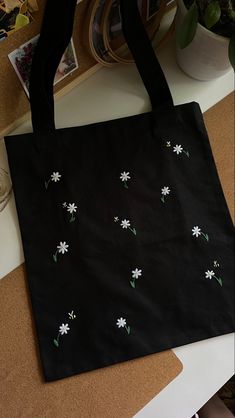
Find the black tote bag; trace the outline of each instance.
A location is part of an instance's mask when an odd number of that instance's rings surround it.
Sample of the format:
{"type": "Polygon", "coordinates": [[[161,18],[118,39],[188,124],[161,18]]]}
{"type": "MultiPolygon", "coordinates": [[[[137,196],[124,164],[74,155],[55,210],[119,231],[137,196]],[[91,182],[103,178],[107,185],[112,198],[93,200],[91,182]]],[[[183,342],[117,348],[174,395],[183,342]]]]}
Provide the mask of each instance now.
{"type": "Polygon", "coordinates": [[[48,0],[39,42],[34,56],[30,87],[32,115],[34,133],[5,137],[23,242],[27,273],[43,368],[46,382],[58,379],[234,331],[234,228],[220,184],[199,105],[195,102],[174,106],[167,83],[141,22],[135,0],[121,1],[123,31],[151,100],[152,112],[90,125],[55,130],[54,121],[53,78],[63,52],[71,37],[76,0],[61,0],[55,25],[53,0],[48,0]]]}

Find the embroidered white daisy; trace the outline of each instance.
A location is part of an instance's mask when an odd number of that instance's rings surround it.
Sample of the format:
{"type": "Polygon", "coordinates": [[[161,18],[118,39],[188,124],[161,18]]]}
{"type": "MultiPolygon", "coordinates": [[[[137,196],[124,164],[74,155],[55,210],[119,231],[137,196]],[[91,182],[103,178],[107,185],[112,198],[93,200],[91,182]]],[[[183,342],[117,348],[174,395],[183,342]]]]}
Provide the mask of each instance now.
{"type": "Polygon", "coordinates": [[[130,179],[130,175],[129,174],[131,173],[127,172],[123,172],[122,174],[121,172],[120,178],[123,182],[129,180],[130,179]]]}
{"type": "Polygon", "coordinates": [[[55,253],[53,254],[53,258],[56,263],[58,259],[58,254],[64,254],[69,251],[68,250],[69,245],[65,242],[60,242],[60,243],[57,247],[57,249],[55,253]]]}
{"type": "Polygon", "coordinates": [[[124,184],[125,188],[128,188],[127,182],[131,177],[130,178],[130,174],[129,172],[125,172],[124,170],[124,172],[120,174],[120,178],[123,183],[124,181],[124,184]]]}
{"type": "Polygon", "coordinates": [[[61,335],[67,334],[67,333],[70,329],[68,325],[69,324],[65,324],[61,323],[63,324],[59,327],[59,331],[61,335]]]}
{"type": "Polygon", "coordinates": [[[126,323],[126,319],[125,319],[121,317],[122,318],[118,319],[116,324],[118,327],[119,328],[125,327],[126,323]]]}
{"type": "Polygon", "coordinates": [[[215,273],[212,269],[211,271],[209,270],[205,272],[206,278],[212,279],[215,275],[215,273]]]}
{"type": "Polygon", "coordinates": [[[173,148],[173,152],[174,152],[178,155],[182,153],[183,151],[183,147],[180,145],[175,145],[173,148]]]}
{"type": "Polygon", "coordinates": [[[67,207],[67,203],[65,202],[63,202],[62,207],[65,208],[67,207]]]}
{"type": "Polygon", "coordinates": [[[49,180],[47,181],[45,181],[45,188],[47,189],[50,182],[51,181],[55,182],[55,183],[59,181],[60,181],[61,175],[59,172],[53,172],[51,175],[49,180]]]}
{"type": "Polygon", "coordinates": [[[130,280],[130,284],[132,288],[135,288],[136,286],[136,280],[138,280],[138,278],[142,276],[142,270],[137,268],[134,270],[132,270],[132,280],[130,280]]]}
{"type": "Polygon", "coordinates": [[[114,222],[118,222],[119,221],[119,217],[117,216],[114,217],[114,222]]]}
{"type": "Polygon", "coordinates": [[[199,226],[194,226],[192,229],[192,235],[196,237],[197,239],[200,235],[204,236],[202,237],[205,238],[206,241],[209,241],[209,237],[208,234],[204,233],[199,226]]]}
{"type": "Polygon", "coordinates": [[[198,237],[201,235],[201,228],[200,228],[197,226],[196,226],[192,228],[192,235],[198,237]]]}
{"type": "Polygon", "coordinates": [[[118,328],[125,328],[125,329],[129,336],[131,330],[130,326],[127,325],[126,320],[127,319],[125,319],[121,317],[121,318],[118,319],[116,324],[118,328]]]}
{"type": "Polygon", "coordinates": [[[123,229],[128,229],[135,235],[137,234],[136,229],[131,227],[130,221],[125,219],[121,221],[121,224],[120,224],[123,229]]]}
{"type": "Polygon", "coordinates": [[[68,252],[68,249],[69,245],[65,243],[67,242],[60,242],[60,243],[57,247],[59,253],[66,254],[64,253],[68,252]]]}
{"type": "MultiPolygon", "coordinates": [[[[68,323],[64,324],[63,322],[61,326],[59,326],[59,331],[57,337],[53,339],[53,342],[54,346],[58,348],[59,346],[60,341],[60,337],[63,335],[66,335],[70,329],[68,323]]],[[[72,320],[76,318],[76,314],[75,316],[74,311],[71,311],[71,313],[68,313],[70,319],[72,320]]]]}
{"type": "Polygon", "coordinates": [[[72,214],[76,212],[77,210],[77,205],[76,207],[75,203],[69,203],[67,206],[67,211],[72,214]]]}
{"type": "Polygon", "coordinates": [[[170,190],[168,186],[166,186],[162,188],[161,191],[162,195],[164,195],[165,196],[170,194],[170,190]]]}
{"type": "Polygon", "coordinates": [[[221,288],[223,283],[222,280],[222,279],[216,276],[214,271],[212,270],[207,270],[205,273],[206,278],[210,279],[211,280],[212,278],[216,279],[216,281],[220,284],[221,288]]]}
{"type": "Polygon", "coordinates": [[[130,221],[125,219],[121,221],[121,225],[123,229],[126,229],[130,227],[130,221]]]}
{"type": "Polygon", "coordinates": [[[132,270],[132,277],[136,279],[138,279],[142,274],[142,270],[137,268],[134,270],[132,270]]]}
{"type": "Polygon", "coordinates": [[[164,186],[161,190],[162,198],[161,196],[161,200],[164,204],[165,202],[165,197],[170,194],[170,188],[168,186],[164,186]]]}

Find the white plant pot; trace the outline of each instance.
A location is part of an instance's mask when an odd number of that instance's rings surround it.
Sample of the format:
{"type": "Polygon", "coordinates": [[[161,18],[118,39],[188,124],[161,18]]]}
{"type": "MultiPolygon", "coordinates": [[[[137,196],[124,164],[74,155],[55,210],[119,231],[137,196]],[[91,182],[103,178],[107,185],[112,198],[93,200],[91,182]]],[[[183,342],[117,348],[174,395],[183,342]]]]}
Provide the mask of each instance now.
{"type": "MultiPolygon", "coordinates": [[[[193,78],[205,81],[214,79],[223,75],[230,71],[232,67],[231,67],[228,56],[228,51],[229,39],[225,37],[215,34],[198,23],[195,36],[192,42],[184,49],[180,49],[178,45],[176,45],[176,55],[178,64],[185,73],[193,78]]],[[[185,6],[183,0],[177,0],[178,8],[176,18],[176,29],[179,27],[187,11],[185,6]]]]}

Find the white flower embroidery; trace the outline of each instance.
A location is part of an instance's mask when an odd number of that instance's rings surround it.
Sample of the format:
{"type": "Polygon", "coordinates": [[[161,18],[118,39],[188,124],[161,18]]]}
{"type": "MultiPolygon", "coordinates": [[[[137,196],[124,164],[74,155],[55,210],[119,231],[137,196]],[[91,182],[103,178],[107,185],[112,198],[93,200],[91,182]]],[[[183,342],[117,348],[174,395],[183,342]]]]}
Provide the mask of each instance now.
{"type": "Polygon", "coordinates": [[[167,186],[166,186],[162,188],[161,191],[162,196],[161,199],[162,202],[165,203],[165,197],[170,194],[170,188],[167,186]]]}
{"type": "MultiPolygon", "coordinates": [[[[63,322],[62,324],[59,328],[59,330],[58,334],[56,338],[54,338],[53,342],[56,347],[59,347],[59,344],[60,336],[65,334],[66,335],[70,329],[68,323],[64,324],[63,322]]],[[[68,313],[69,317],[70,320],[74,320],[76,317],[73,310],[72,309],[71,313],[68,313]]]]}
{"type": "Polygon", "coordinates": [[[142,270],[137,268],[136,269],[132,271],[132,277],[136,279],[138,279],[140,275],[141,277],[142,273],[142,270]]]}
{"type": "Polygon", "coordinates": [[[212,270],[207,270],[205,273],[206,278],[210,279],[211,280],[213,278],[217,280],[217,281],[220,285],[222,288],[222,279],[217,277],[215,274],[216,273],[212,270]]]}
{"type": "Polygon", "coordinates": [[[67,334],[67,333],[70,329],[68,325],[69,324],[65,324],[61,323],[63,324],[59,327],[59,331],[61,335],[67,334]]]}
{"type": "Polygon", "coordinates": [[[122,318],[118,319],[116,325],[119,327],[117,328],[125,327],[126,323],[126,319],[125,319],[121,317],[122,318]]]}
{"type": "Polygon", "coordinates": [[[124,187],[127,188],[128,188],[127,182],[131,177],[130,178],[130,173],[128,172],[123,171],[125,172],[121,173],[120,178],[123,183],[124,181],[124,187]]]}
{"type": "Polygon", "coordinates": [[[169,141],[167,141],[166,144],[167,147],[171,147],[171,142],[169,141]]]}
{"type": "Polygon", "coordinates": [[[194,226],[196,227],[193,227],[192,231],[192,235],[198,237],[201,235],[201,230],[198,226],[194,226]]]}
{"type": "Polygon", "coordinates": [[[130,227],[130,221],[125,219],[122,221],[121,220],[121,225],[123,229],[126,229],[130,227]]]}
{"type": "Polygon", "coordinates": [[[119,217],[117,216],[115,217],[114,218],[114,222],[118,222],[119,221],[119,217]]]}
{"type": "Polygon", "coordinates": [[[67,242],[60,242],[60,243],[57,247],[59,253],[65,254],[65,252],[68,252],[68,249],[69,245],[65,243],[67,242]]]}
{"type": "Polygon", "coordinates": [[[73,213],[77,211],[77,205],[76,207],[75,203],[69,203],[67,206],[67,211],[72,214],[73,213]]]}
{"type": "Polygon", "coordinates": [[[213,275],[214,277],[215,275],[214,271],[209,271],[209,270],[205,272],[206,278],[212,279],[213,275]]]}
{"type": "Polygon", "coordinates": [[[137,268],[134,270],[132,270],[132,276],[133,280],[130,280],[130,283],[133,288],[137,287],[136,286],[136,281],[141,275],[142,277],[142,270],[137,268]]]}
{"type": "Polygon", "coordinates": [[[179,155],[183,152],[189,159],[189,152],[184,150],[185,149],[181,146],[183,145],[178,144],[180,145],[176,144],[173,148],[173,152],[177,154],[178,155],[179,155]]]}
{"type": "Polygon", "coordinates": [[[169,187],[166,186],[162,188],[161,193],[165,196],[170,194],[170,190],[169,187]]]}
{"type": "Polygon", "coordinates": [[[51,180],[54,182],[58,182],[60,180],[61,176],[59,173],[60,172],[53,172],[53,174],[51,176],[51,180]]]}
{"type": "Polygon", "coordinates": [[[69,245],[67,244],[65,243],[67,242],[59,242],[61,243],[57,246],[57,250],[55,254],[53,254],[53,258],[56,263],[57,261],[58,252],[59,253],[64,254],[69,251],[68,250],[69,245]]]}
{"type": "Polygon", "coordinates": [[[135,236],[136,234],[136,230],[135,228],[131,228],[131,225],[129,220],[124,219],[124,220],[121,221],[121,225],[123,229],[129,229],[135,236]]]}
{"type": "Polygon", "coordinates": [[[176,152],[177,156],[178,155],[183,152],[183,147],[180,145],[175,145],[173,148],[173,152],[176,152]]]}
{"type": "Polygon", "coordinates": [[[220,265],[216,259],[213,263],[214,267],[218,268],[220,265]]]}
{"type": "Polygon", "coordinates": [[[196,237],[197,238],[201,235],[206,239],[204,240],[209,241],[209,237],[208,234],[206,234],[202,232],[200,227],[196,226],[195,225],[192,229],[192,235],[196,237]]]}
{"type": "Polygon", "coordinates": [[[45,188],[47,189],[50,182],[51,181],[55,182],[55,183],[59,181],[60,181],[61,176],[62,175],[58,173],[60,172],[53,172],[51,175],[49,180],[47,181],[45,181],[45,188]]]}
{"type": "Polygon", "coordinates": [[[77,211],[77,205],[76,207],[75,203],[69,203],[67,206],[67,211],[72,215],[70,219],[70,222],[74,222],[76,218],[75,217],[73,214],[77,211]]]}
{"type": "Polygon", "coordinates": [[[118,328],[125,328],[129,336],[131,330],[130,326],[127,326],[126,321],[127,320],[121,317],[122,318],[118,319],[116,324],[118,328]]]}
{"type": "Polygon", "coordinates": [[[67,207],[67,203],[65,202],[62,204],[63,208],[66,208],[67,207]]]}

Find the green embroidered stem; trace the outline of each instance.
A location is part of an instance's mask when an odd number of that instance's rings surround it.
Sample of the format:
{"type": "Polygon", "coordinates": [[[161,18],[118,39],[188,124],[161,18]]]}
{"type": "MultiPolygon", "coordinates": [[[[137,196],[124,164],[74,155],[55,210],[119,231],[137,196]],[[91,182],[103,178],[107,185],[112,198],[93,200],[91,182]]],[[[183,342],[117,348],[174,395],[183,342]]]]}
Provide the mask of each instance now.
{"type": "Polygon", "coordinates": [[[135,228],[132,229],[130,226],[129,228],[130,230],[135,236],[137,233],[135,228]]]}
{"type": "Polygon", "coordinates": [[[128,188],[128,186],[125,180],[124,182],[124,186],[127,190],[128,188]]]}
{"type": "Polygon", "coordinates": [[[189,152],[184,150],[183,151],[187,156],[189,159],[189,152]]]}
{"type": "Polygon", "coordinates": [[[215,276],[214,277],[220,285],[222,288],[223,283],[222,285],[222,279],[215,276]]]}
{"type": "Polygon", "coordinates": [[[135,283],[135,279],[134,279],[130,281],[130,286],[131,284],[132,288],[135,288],[136,287],[135,283]]]}
{"type": "Polygon", "coordinates": [[[205,234],[202,232],[203,237],[205,238],[207,242],[209,241],[209,237],[208,234],[205,234]]]}
{"type": "Polygon", "coordinates": [[[163,197],[162,195],[161,200],[164,204],[165,202],[164,195],[163,197]]]}
{"type": "Polygon", "coordinates": [[[126,326],[125,324],[125,328],[128,334],[129,336],[130,334],[130,330],[131,332],[130,326],[126,326]]]}
{"type": "Polygon", "coordinates": [[[51,180],[50,178],[47,182],[45,180],[45,188],[47,189],[49,184],[51,180]]]}
{"type": "Polygon", "coordinates": [[[57,250],[55,254],[53,254],[53,259],[56,263],[57,261],[57,256],[58,252],[57,250]]]}
{"type": "Polygon", "coordinates": [[[73,214],[72,215],[69,222],[71,223],[75,221],[76,218],[75,218],[73,214]]]}
{"type": "Polygon", "coordinates": [[[53,340],[54,345],[57,347],[59,347],[59,343],[60,333],[58,333],[57,338],[53,340]]]}

